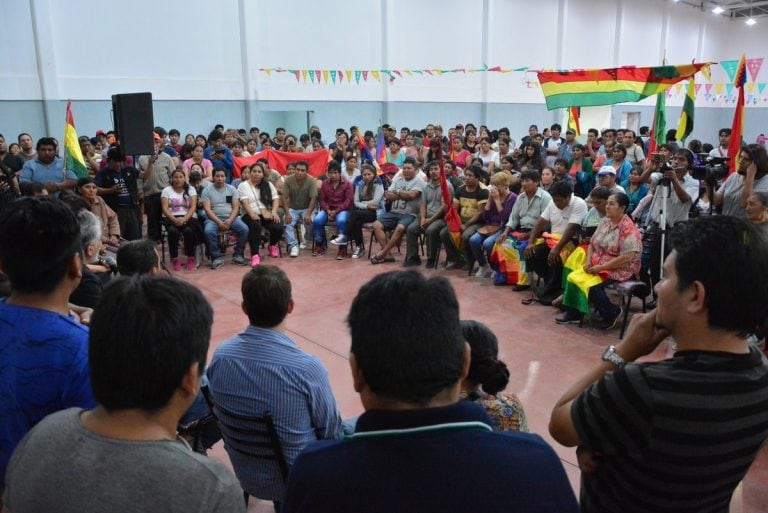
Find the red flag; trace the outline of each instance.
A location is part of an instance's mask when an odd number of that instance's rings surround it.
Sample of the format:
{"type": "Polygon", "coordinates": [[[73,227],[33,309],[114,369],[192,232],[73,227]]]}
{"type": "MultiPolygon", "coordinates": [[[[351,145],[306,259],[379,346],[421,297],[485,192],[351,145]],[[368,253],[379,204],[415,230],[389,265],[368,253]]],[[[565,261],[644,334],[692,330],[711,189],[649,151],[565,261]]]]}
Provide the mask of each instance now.
{"type": "MultiPolygon", "coordinates": [[[[444,167],[443,149],[441,140],[439,150],[440,160],[439,158],[440,170],[441,190],[444,203],[449,206],[445,216],[445,220],[451,235],[451,239],[456,249],[460,251],[461,247],[461,221],[457,210],[453,204],[450,192],[448,188],[447,180],[444,167]]],[[[453,143],[451,140],[451,150],[453,147],[453,143]]]]}
{"type": "Polygon", "coordinates": [[[240,169],[244,166],[251,166],[257,161],[262,158],[267,158],[270,169],[275,169],[283,175],[285,175],[288,162],[295,162],[303,160],[307,162],[309,166],[308,175],[315,177],[320,176],[326,172],[327,168],[327,164],[330,159],[330,155],[327,150],[320,150],[312,152],[284,152],[272,149],[268,149],[248,157],[233,157],[234,163],[233,176],[240,176],[240,169]]]}
{"type": "Polygon", "coordinates": [[[746,73],[745,54],[742,54],[734,78],[734,84],[738,89],[739,93],[733,120],[729,145],[728,149],[729,163],[729,175],[737,170],[739,166],[739,159],[741,152],[741,142],[744,131],[744,109],[745,101],[744,92],[746,80],[746,73]]]}

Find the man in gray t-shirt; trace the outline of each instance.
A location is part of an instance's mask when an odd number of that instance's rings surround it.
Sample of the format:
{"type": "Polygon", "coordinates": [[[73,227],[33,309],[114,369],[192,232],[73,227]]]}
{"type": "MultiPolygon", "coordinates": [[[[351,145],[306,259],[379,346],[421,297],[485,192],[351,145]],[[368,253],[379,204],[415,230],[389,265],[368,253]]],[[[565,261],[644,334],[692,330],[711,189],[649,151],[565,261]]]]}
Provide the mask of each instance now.
{"type": "Polygon", "coordinates": [[[207,216],[204,226],[204,232],[212,259],[211,268],[216,269],[223,265],[223,254],[219,242],[219,235],[230,231],[234,232],[237,238],[233,256],[233,263],[243,265],[247,263],[243,255],[245,247],[249,234],[249,228],[238,215],[240,210],[239,192],[236,188],[226,182],[226,172],[222,167],[213,170],[213,184],[204,189],[201,196],[202,204],[207,216]]]}
{"type": "MultiPolygon", "coordinates": [[[[443,198],[440,174],[440,166],[438,161],[432,161],[427,164],[429,181],[425,186],[421,197],[419,218],[408,226],[406,237],[406,259],[403,266],[415,266],[421,264],[418,245],[419,234],[425,234],[427,249],[427,268],[435,268],[437,256],[441,242],[439,233],[446,224],[444,220],[448,207],[443,198]]],[[[450,196],[453,197],[453,188],[450,182],[446,182],[450,196]]]]}
{"type": "Polygon", "coordinates": [[[17,447],[7,469],[3,507],[15,513],[35,513],[39,512],[78,513],[121,511],[160,511],[167,513],[246,511],[242,491],[235,476],[221,464],[195,453],[184,443],[177,440],[176,428],[181,415],[195,400],[207,358],[213,315],[211,306],[195,286],[174,278],[143,275],[114,281],[106,290],[91,320],[89,342],[90,378],[97,405],[93,410],[70,409],[48,416],[33,428],[17,447]]]}
{"type": "Polygon", "coordinates": [[[403,164],[402,173],[393,180],[385,194],[385,200],[390,205],[390,209],[381,213],[373,226],[374,234],[382,249],[370,259],[374,265],[385,262],[394,262],[394,258],[390,256],[390,251],[399,244],[409,225],[415,220],[420,208],[421,196],[426,184],[416,174],[415,158],[406,157],[403,164]],[[391,236],[387,240],[387,232],[391,232],[391,236]]]}

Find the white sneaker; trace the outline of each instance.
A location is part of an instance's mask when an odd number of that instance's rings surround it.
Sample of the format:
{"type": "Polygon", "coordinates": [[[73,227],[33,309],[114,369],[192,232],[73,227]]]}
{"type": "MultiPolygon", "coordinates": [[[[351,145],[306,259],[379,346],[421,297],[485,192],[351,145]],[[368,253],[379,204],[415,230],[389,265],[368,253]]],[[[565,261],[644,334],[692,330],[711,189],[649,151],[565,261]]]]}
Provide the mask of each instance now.
{"type": "Polygon", "coordinates": [[[336,245],[346,245],[348,242],[346,235],[340,234],[332,240],[330,242],[331,244],[336,245]]]}
{"type": "Polygon", "coordinates": [[[486,277],[486,276],[490,270],[490,266],[487,264],[483,266],[480,266],[474,276],[477,277],[482,278],[486,277]]]}
{"type": "Polygon", "coordinates": [[[290,257],[298,257],[299,255],[299,246],[292,246],[290,250],[290,257]]]}

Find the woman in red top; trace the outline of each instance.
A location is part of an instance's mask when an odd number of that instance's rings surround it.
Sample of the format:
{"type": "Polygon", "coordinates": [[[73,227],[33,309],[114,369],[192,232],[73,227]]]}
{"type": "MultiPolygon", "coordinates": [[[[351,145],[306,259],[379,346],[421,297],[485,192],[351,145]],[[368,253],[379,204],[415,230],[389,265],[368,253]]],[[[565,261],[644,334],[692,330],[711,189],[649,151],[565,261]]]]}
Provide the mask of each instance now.
{"type": "Polygon", "coordinates": [[[454,149],[453,147],[454,155],[453,160],[457,166],[462,169],[466,168],[468,163],[467,160],[471,158],[471,153],[465,149],[464,150],[463,137],[456,135],[458,136],[454,136],[454,149]]]}

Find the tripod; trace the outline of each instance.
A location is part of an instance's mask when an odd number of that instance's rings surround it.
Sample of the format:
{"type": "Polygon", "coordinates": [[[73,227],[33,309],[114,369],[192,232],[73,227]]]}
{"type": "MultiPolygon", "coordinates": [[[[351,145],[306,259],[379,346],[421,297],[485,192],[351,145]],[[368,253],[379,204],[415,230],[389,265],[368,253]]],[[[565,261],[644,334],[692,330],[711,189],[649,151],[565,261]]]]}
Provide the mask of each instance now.
{"type": "MultiPolygon", "coordinates": [[[[660,262],[663,264],[665,252],[665,243],[667,228],[667,223],[666,223],[668,203],[670,192],[671,184],[670,182],[664,183],[664,180],[660,181],[658,186],[662,187],[661,192],[661,204],[659,221],[660,233],[660,262]]],[[[663,279],[663,265],[660,265],[660,271],[659,276],[663,279]]]]}

